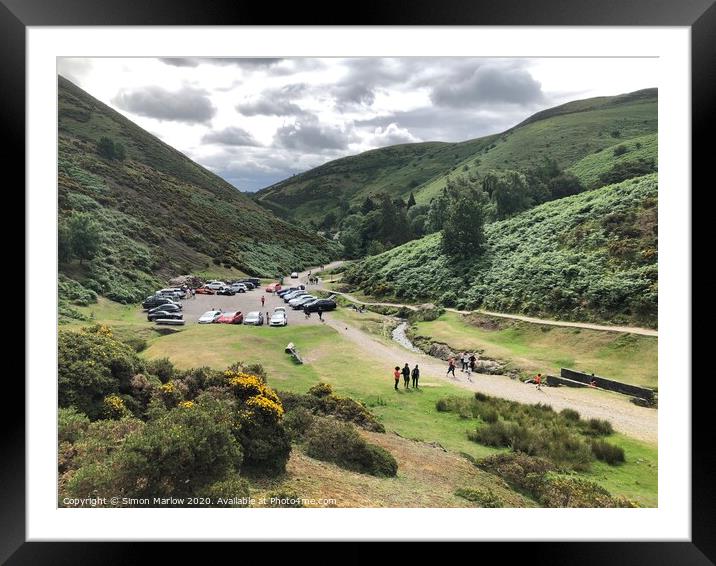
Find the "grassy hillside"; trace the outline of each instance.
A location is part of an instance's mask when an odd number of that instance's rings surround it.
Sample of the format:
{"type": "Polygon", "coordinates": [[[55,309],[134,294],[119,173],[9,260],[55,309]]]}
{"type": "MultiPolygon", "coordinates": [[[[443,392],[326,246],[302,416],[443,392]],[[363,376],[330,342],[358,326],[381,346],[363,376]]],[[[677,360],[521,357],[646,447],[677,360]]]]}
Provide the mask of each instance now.
{"type": "Polygon", "coordinates": [[[137,300],[168,276],[217,267],[255,275],[272,276],[305,266],[325,262],[338,253],[336,244],[277,218],[230,185],[89,95],[64,78],[59,77],[59,109],[58,168],[59,220],[61,229],[75,213],[85,212],[101,226],[101,243],[97,254],[87,262],[69,261],[60,263],[61,298],[84,302],[99,294],[124,302],[137,300]],[[98,144],[105,136],[126,149],[126,159],[107,159],[98,153],[98,144]]]}
{"type": "Polygon", "coordinates": [[[482,256],[453,264],[440,250],[440,234],[434,234],[356,263],[346,272],[345,281],[371,295],[397,298],[410,301],[432,301],[451,306],[559,317],[564,319],[627,322],[653,326],[657,325],[657,175],[653,174],[546,203],[509,219],[493,223],[486,228],[487,246],[482,256]]]}
{"type": "MultiPolygon", "coordinates": [[[[657,132],[657,89],[649,89],[624,95],[576,101],[538,113],[506,132],[460,143],[427,143],[392,146],[337,160],[293,177],[260,191],[256,196],[258,202],[283,216],[297,220],[321,222],[330,211],[339,214],[341,203],[356,206],[367,196],[383,191],[405,200],[412,191],[418,203],[427,203],[445,187],[449,176],[462,175],[478,178],[491,171],[510,169],[525,171],[540,163],[545,157],[555,159],[562,169],[568,169],[589,156],[597,154],[606,167],[610,168],[609,151],[615,146],[657,132]]],[[[594,187],[594,171],[586,165],[573,171],[587,186],[594,187]]],[[[656,157],[656,143],[644,145],[644,156],[656,157]]]]}

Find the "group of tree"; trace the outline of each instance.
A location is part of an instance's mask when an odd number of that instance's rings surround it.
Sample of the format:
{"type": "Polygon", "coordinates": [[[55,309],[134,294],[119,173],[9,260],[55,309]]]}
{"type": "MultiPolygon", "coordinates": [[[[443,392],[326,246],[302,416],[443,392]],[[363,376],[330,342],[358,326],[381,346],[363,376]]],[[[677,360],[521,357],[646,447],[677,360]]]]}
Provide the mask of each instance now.
{"type": "Polygon", "coordinates": [[[117,142],[108,137],[101,137],[97,146],[97,151],[99,155],[106,159],[112,160],[123,161],[126,157],[126,151],[124,145],[119,142],[117,142]]]}
{"type": "Polygon", "coordinates": [[[102,233],[100,225],[88,212],[75,212],[68,219],[60,221],[58,228],[58,253],[59,261],[66,263],[77,257],[82,265],[84,260],[91,260],[96,254],[99,249],[102,239],[102,233]]]}
{"type": "Polygon", "coordinates": [[[424,235],[427,215],[427,206],[415,204],[415,196],[411,193],[407,202],[400,198],[394,199],[385,193],[367,196],[359,207],[349,209],[347,214],[338,222],[339,239],[344,247],[346,257],[355,258],[376,254],[424,235]]]}

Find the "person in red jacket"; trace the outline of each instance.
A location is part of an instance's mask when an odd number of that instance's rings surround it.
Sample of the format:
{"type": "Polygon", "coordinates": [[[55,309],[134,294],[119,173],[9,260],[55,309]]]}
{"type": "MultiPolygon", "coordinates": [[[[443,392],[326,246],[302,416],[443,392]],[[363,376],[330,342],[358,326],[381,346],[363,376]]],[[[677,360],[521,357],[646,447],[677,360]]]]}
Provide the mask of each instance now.
{"type": "Polygon", "coordinates": [[[399,366],[396,366],[393,373],[394,378],[395,382],[395,390],[398,390],[398,387],[401,375],[401,371],[399,366]]]}

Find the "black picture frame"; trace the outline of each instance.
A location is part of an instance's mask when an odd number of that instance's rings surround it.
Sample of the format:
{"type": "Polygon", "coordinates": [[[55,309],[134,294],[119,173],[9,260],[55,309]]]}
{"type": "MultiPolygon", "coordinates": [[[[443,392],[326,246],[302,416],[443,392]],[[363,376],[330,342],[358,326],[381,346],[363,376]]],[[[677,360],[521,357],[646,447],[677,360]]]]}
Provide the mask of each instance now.
{"type": "MultiPolygon", "coordinates": [[[[3,101],[0,107],[6,147],[4,154],[5,163],[24,164],[25,130],[25,38],[27,26],[170,25],[446,25],[683,26],[691,28],[692,82],[692,155],[693,179],[706,178],[710,135],[714,130],[713,104],[716,99],[716,7],[713,0],[570,0],[496,0],[484,2],[452,0],[401,2],[361,2],[352,10],[342,10],[339,4],[328,5],[295,3],[277,6],[226,0],[191,2],[176,0],[151,0],[141,3],[121,3],[108,0],[0,0],[0,71],[3,101]]],[[[549,564],[713,564],[716,559],[716,514],[712,448],[713,432],[707,419],[710,378],[706,374],[703,380],[692,380],[692,537],[690,542],[645,542],[525,543],[510,546],[509,558],[549,564]]],[[[147,552],[146,544],[98,543],[42,543],[25,541],[25,420],[22,411],[5,421],[2,438],[4,458],[0,470],[0,559],[10,564],[35,564],[134,563],[147,552]]],[[[377,556],[368,544],[348,553],[336,551],[335,558],[348,556],[364,562],[377,556]]],[[[24,398],[24,385],[17,379],[5,379],[5,398],[24,398]]],[[[175,545],[162,556],[166,562],[176,555],[189,560],[193,550],[175,545]]],[[[20,183],[24,184],[24,169],[17,167],[20,183]]],[[[486,553],[508,543],[483,543],[494,545],[486,553]]],[[[558,538],[559,533],[548,532],[548,538],[558,538]]],[[[333,553],[323,546],[319,554],[333,553]]]]}

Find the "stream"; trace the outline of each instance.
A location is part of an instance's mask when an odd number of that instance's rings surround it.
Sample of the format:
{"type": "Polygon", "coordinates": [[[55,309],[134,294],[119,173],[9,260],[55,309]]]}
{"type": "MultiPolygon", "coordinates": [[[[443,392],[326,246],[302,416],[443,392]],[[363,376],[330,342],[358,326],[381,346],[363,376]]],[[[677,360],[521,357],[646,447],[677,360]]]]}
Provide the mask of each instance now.
{"type": "Polygon", "coordinates": [[[394,341],[403,347],[407,349],[412,352],[419,353],[423,353],[420,349],[414,346],[407,336],[406,331],[408,325],[407,321],[403,321],[393,330],[391,334],[394,341]]]}

